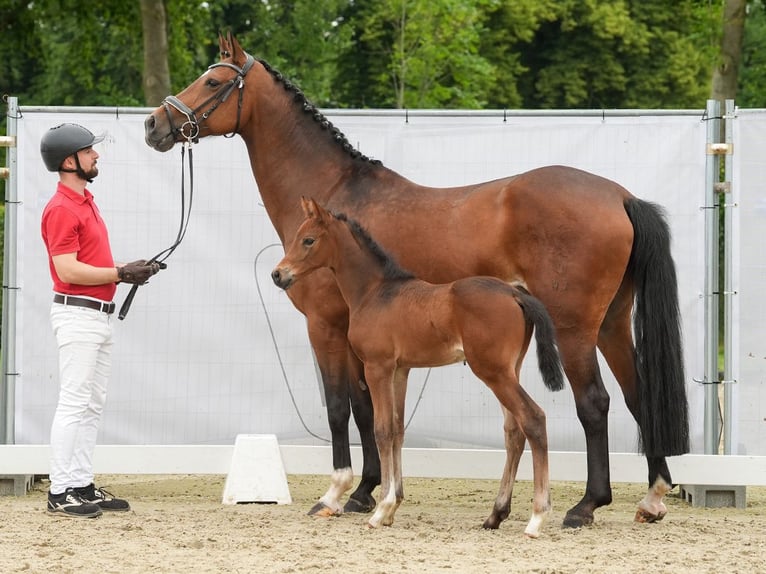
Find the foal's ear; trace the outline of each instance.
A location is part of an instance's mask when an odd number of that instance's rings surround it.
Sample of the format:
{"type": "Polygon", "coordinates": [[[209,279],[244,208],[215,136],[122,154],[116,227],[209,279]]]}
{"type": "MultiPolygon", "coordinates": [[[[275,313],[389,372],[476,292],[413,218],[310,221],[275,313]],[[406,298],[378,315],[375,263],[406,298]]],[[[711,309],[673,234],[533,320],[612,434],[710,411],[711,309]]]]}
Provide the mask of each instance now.
{"type": "Polygon", "coordinates": [[[317,218],[319,207],[313,199],[302,196],[301,199],[301,205],[304,213],[307,218],[317,218]]]}

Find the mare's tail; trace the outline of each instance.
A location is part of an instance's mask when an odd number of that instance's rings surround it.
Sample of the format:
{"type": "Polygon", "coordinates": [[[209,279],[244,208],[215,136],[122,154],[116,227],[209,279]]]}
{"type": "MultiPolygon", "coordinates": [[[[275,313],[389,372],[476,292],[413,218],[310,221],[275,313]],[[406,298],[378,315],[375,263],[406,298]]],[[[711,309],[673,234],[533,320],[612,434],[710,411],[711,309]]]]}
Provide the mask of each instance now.
{"type": "Polygon", "coordinates": [[[550,316],[542,302],[524,291],[516,290],[518,295],[525,318],[533,323],[537,352],[538,364],[545,386],[552,391],[558,391],[564,389],[564,375],[559,353],[556,344],[555,328],[550,316]]]}
{"type": "Polygon", "coordinates": [[[641,447],[647,456],[667,456],[680,455],[689,451],[688,407],[685,382],[681,335],[681,323],[675,266],[670,254],[670,232],[661,206],[635,198],[625,200],[625,209],[634,229],[634,242],[625,278],[633,283],[635,292],[634,331],[636,342],[636,354],[638,417],[641,447]]]}

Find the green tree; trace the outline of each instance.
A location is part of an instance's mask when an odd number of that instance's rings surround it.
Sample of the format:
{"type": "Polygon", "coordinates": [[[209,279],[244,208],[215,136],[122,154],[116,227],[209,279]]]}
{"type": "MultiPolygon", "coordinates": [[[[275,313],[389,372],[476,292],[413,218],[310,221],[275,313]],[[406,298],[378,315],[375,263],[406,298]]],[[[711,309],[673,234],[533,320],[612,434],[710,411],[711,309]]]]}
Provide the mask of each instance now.
{"type": "Polygon", "coordinates": [[[138,4],[134,2],[102,2],[96,11],[92,5],[74,0],[43,0],[32,4],[31,9],[36,12],[36,38],[42,51],[42,72],[33,79],[29,104],[88,105],[111,105],[134,106],[143,104],[141,85],[142,46],[140,32],[140,16],[138,4]]]}
{"type": "MultiPolygon", "coordinates": [[[[356,2],[353,10],[349,12],[352,26],[356,31],[352,52],[365,54],[359,58],[348,52],[343,56],[367,68],[359,71],[370,87],[363,92],[364,103],[379,107],[414,108],[478,108],[485,105],[488,88],[494,80],[494,68],[479,52],[483,30],[483,7],[493,4],[483,0],[385,0],[356,2]]],[[[360,101],[358,95],[347,90],[343,92],[344,101],[360,101]]],[[[356,90],[362,87],[353,82],[345,82],[346,86],[356,90]]],[[[347,69],[346,74],[355,72],[347,69]]]]}
{"type": "Polygon", "coordinates": [[[743,49],[742,60],[739,72],[739,85],[736,100],[738,106],[748,108],[766,108],[766,5],[763,0],[753,0],[748,2],[743,49]]]}
{"type": "Polygon", "coordinates": [[[300,87],[316,105],[327,107],[340,105],[333,85],[337,76],[338,55],[349,47],[351,30],[344,22],[343,13],[349,4],[349,0],[306,0],[253,2],[249,0],[232,0],[211,5],[211,18],[221,31],[231,31],[246,50],[254,56],[263,59],[300,87]]]}
{"type": "Polygon", "coordinates": [[[696,0],[678,0],[670,11],[666,0],[647,0],[643,2],[581,0],[552,3],[541,24],[530,41],[518,43],[514,48],[522,52],[521,63],[527,70],[518,81],[524,108],[670,108],[699,107],[709,94],[711,49],[705,38],[696,34],[707,17],[696,0]]]}

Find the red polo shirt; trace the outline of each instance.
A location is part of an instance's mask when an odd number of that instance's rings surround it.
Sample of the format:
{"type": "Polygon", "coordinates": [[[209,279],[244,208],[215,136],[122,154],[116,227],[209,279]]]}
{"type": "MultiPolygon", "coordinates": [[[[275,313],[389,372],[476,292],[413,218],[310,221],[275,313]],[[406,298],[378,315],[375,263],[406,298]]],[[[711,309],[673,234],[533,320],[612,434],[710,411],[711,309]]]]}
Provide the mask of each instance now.
{"type": "Polygon", "coordinates": [[[50,199],[43,212],[41,227],[42,237],[48,252],[50,272],[55,292],[71,295],[82,295],[111,302],[116,291],[116,283],[111,283],[100,285],[81,285],[62,282],[58,276],[52,261],[53,256],[70,253],[77,253],[78,260],[96,267],[114,267],[107,229],[90,192],[86,189],[83,196],[59,182],[55,195],[50,199]]]}

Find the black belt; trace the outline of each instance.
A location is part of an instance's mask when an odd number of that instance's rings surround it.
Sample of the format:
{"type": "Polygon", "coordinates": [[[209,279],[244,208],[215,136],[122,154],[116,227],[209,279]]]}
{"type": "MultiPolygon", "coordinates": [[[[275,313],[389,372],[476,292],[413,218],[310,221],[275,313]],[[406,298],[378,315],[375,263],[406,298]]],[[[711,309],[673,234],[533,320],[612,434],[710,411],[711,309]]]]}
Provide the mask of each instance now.
{"type": "Polygon", "coordinates": [[[115,303],[113,302],[108,303],[69,295],[55,294],[53,300],[56,303],[73,306],[84,307],[100,311],[111,315],[115,310],[115,303]]]}

